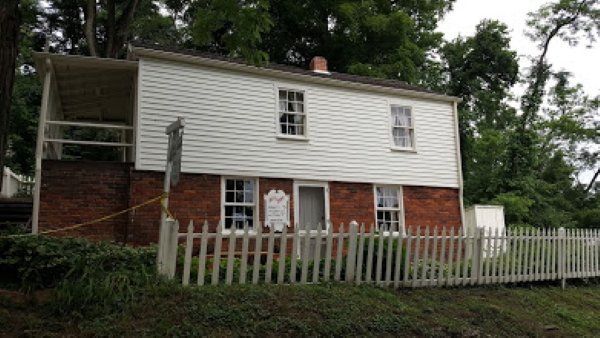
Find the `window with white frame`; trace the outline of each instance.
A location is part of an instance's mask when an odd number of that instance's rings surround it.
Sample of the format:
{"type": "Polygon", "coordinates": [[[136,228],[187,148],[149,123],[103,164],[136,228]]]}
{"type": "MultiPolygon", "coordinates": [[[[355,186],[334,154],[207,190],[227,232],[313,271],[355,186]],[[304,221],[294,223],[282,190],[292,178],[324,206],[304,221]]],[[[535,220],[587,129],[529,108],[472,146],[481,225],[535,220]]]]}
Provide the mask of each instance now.
{"type": "Polygon", "coordinates": [[[257,208],[256,204],[258,200],[256,196],[257,188],[256,180],[247,178],[223,178],[225,181],[223,185],[223,190],[224,197],[223,201],[224,217],[224,221],[223,225],[225,230],[242,230],[247,223],[249,229],[254,229],[255,217],[257,214],[257,208]]]}
{"type": "Polygon", "coordinates": [[[403,230],[402,195],[401,187],[397,186],[375,186],[376,220],[379,231],[398,231],[403,230]]]}
{"type": "Polygon", "coordinates": [[[305,95],[304,91],[299,90],[279,89],[279,103],[278,107],[279,125],[279,135],[286,135],[304,137],[306,136],[306,114],[305,95]]]}
{"type": "Polygon", "coordinates": [[[411,107],[395,105],[391,105],[391,130],[393,142],[393,146],[397,148],[406,148],[410,149],[414,148],[415,143],[414,124],[411,107]]]}

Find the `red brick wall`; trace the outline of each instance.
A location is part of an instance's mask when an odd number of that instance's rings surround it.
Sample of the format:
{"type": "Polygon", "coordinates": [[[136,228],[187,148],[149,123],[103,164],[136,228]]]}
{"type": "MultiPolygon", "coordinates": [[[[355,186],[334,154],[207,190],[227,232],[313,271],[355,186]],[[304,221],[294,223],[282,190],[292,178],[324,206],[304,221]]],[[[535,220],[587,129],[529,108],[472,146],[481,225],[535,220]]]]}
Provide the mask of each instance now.
{"type": "Polygon", "coordinates": [[[375,223],[374,208],[374,204],[373,185],[366,183],[357,183],[329,182],[330,211],[330,219],[333,224],[333,228],[336,232],[342,222],[347,227],[350,222],[354,220],[360,224],[364,223],[367,228],[375,223]]]}
{"type": "MultiPolygon", "coordinates": [[[[130,169],[132,165],[128,163],[102,162],[70,161],[44,160],[42,166],[42,175],[40,195],[39,227],[40,231],[59,228],[101,217],[127,208],[129,196],[128,190],[130,169]]],[[[95,240],[110,240],[123,241],[125,237],[125,229],[127,222],[127,215],[124,214],[113,219],[73,230],[55,233],[59,236],[82,236],[95,240]]]]}
{"type": "MultiPolygon", "coordinates": [[[[180,231],[184,232],[190,220],[194,222],[198,232],[204,221],[208,221],[211,231],[215,230],[220,218],[220,187],[220,176],[210,175],[181,174],[179,185],[171,189],[169,201],[169,209],[180,222],[180,231]]],[[[128,232],[128,242],[136,244],[144,244],[158,241],[158,237],[160,218],[160,206],[157,204],[134,211],[130,214],[128,232]]],[[[131,175],[130,194],[131,205],[141,203],[153,197],[160,195],[163,187],[164,174],[159,172],[139,171],[133,171],[131,175]]]]}
{"type": "Polygon", "coordinates": [[[424,226],[428,225],[441,227],[445,226],[458,228],[461,224],[461,218],[459,198],[459,190],[451,188],[442,188],[411,186],[403,186],[403,192],[405,215],[405,224],[413,230],[418,226],[424,226]]]}
{"type": "MultiPolygon", "coordinates": [[[[45,160],[43,164],[40,215],[40,230],[62,227],[104,216],[148,200],[161,194],[164,174],[159,172],[135,171],[128,163],[115,163],[45,160]]],[[[179,185],[172,189],[169,206],[172,213],[179,219],[183,232],[190,220],[195,221],[197,232],[205,219],[209,223],[213,232],[220,219],[221,207],[221,177],[216,175],[182,174],[179,185]]],[[[405,223],[410,228],[420,225],[459,227],[461,222],[458,189],[407,186],[403,188],[404,197],[405,223]]],[[[97,240],[115,240],[141,245],[157,241],[160,216],[160,205],[153,204],[114,219],[58,235],[70,235],[83,236],[97,240]]],[[[336,232],[340,223],[348,224],[352,219],[371,227],[375,218],[373,189],[370,183],[355,183],[329,182],[330,217],[336,232]]],[[[280,178],[261,178],[259,182],[259,221],[264,222],[264,196],[270,189],[280,189],[290,196],[290,217],[293,225],[294,219],[293,180],[280,178]]]]}

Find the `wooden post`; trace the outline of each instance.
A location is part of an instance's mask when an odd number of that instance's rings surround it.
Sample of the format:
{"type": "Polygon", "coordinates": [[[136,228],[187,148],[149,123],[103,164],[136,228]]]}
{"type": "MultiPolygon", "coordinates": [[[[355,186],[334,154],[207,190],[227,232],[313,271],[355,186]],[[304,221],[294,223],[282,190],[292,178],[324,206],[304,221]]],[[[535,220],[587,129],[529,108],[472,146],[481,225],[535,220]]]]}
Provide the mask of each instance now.
{"type": "Polygon", "coordinates": [[[174,221],[170,222],[168,230],[169,230],[169,249],[167,253],[168,258],[167,262],[168,270],[166,270],[168,279],[173,279],[175,275],[177,258],[178,244],[179,222],[176,220],[172,220],[174,221]]]}
{"type": "Polygon", "coordinates": [[[357,237],[357,232],[358,224],[356,221],[352,221],[349,225],[349,244],[347,257],[346,274],[346,281],[349,282],[354,280],[354,271],[356,263],[357,237]]]}

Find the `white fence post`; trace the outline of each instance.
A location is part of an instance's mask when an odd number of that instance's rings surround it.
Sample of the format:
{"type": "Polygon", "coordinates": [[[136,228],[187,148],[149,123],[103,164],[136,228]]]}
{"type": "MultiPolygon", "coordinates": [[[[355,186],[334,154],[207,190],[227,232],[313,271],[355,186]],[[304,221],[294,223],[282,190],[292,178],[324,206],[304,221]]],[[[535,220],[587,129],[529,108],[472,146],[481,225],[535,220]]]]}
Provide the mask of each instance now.
{"type": "Polygon", "coordinates": [[[349,282],[355,279],[355,275],[354,277],[356,261],[357,232],[358,224],[356,221],[352,221],[349,225],[349,244],[347,256],[346,273],[346,281],[349,282]]]}
{"type": "Polygon", "coordinates": [[[566,285],[565,266],[566,260],[565,243],[564,238],[565,240],[565,228],[562,227],[558,229],[558,278],[561,279],[561,285],[562,289],[565,289],[566,285]]]}
{"type": "Polygon", "coordinates": [[[169,229],[169,237],[168,235],[169,243],[169,249],[167,252],[167,266],[166,270],[167,276],[170,279],[174,278],[176,269],[178,246],[179,223],[176,219],[174,222],[170,223],[169,229]]]}
{"type": "Polygon", "coordinates": [[[190,220],[187,231],[184,263],[183,272],[182,285],[189,285],[191,266],[192,257],[193,243],[193,237],[194,225],[192,220],[190,220]]]}

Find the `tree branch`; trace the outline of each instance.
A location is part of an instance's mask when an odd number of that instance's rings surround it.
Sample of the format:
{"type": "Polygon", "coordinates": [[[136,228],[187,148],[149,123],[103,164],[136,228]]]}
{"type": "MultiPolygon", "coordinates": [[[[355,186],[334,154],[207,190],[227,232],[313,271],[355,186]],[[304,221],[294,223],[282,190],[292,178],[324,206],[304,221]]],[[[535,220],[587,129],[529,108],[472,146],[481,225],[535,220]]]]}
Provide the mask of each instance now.
{"type": "Polygon", "coordinates": [[[595,182],[600,175],[600,167],[595,173],[591,180],[587,186],[585,190],[586,195],[592,188],[595,182]]]}
{"type": "Polygon", "coordinates": [[[122,46],[124,42],[128,32],[130,26],[140,5],[140,0],[129,0],[126,7],[121,15],[116,22],[115,27],[114,39],[113,42],[112,49],[108,50],[107,57],[117,57],[118,53],[122,46]]]}
{"type": "Polygon", "coordinates": [[[107,0],[107,25],[106,29],[107,35],[107,42],[105,54],[106,57],[111,57],[111,54],[114,49],[115,39],[115,33],[116,29],[115,24],[116,17],[115,4],[115,0],[107,0]]]}

